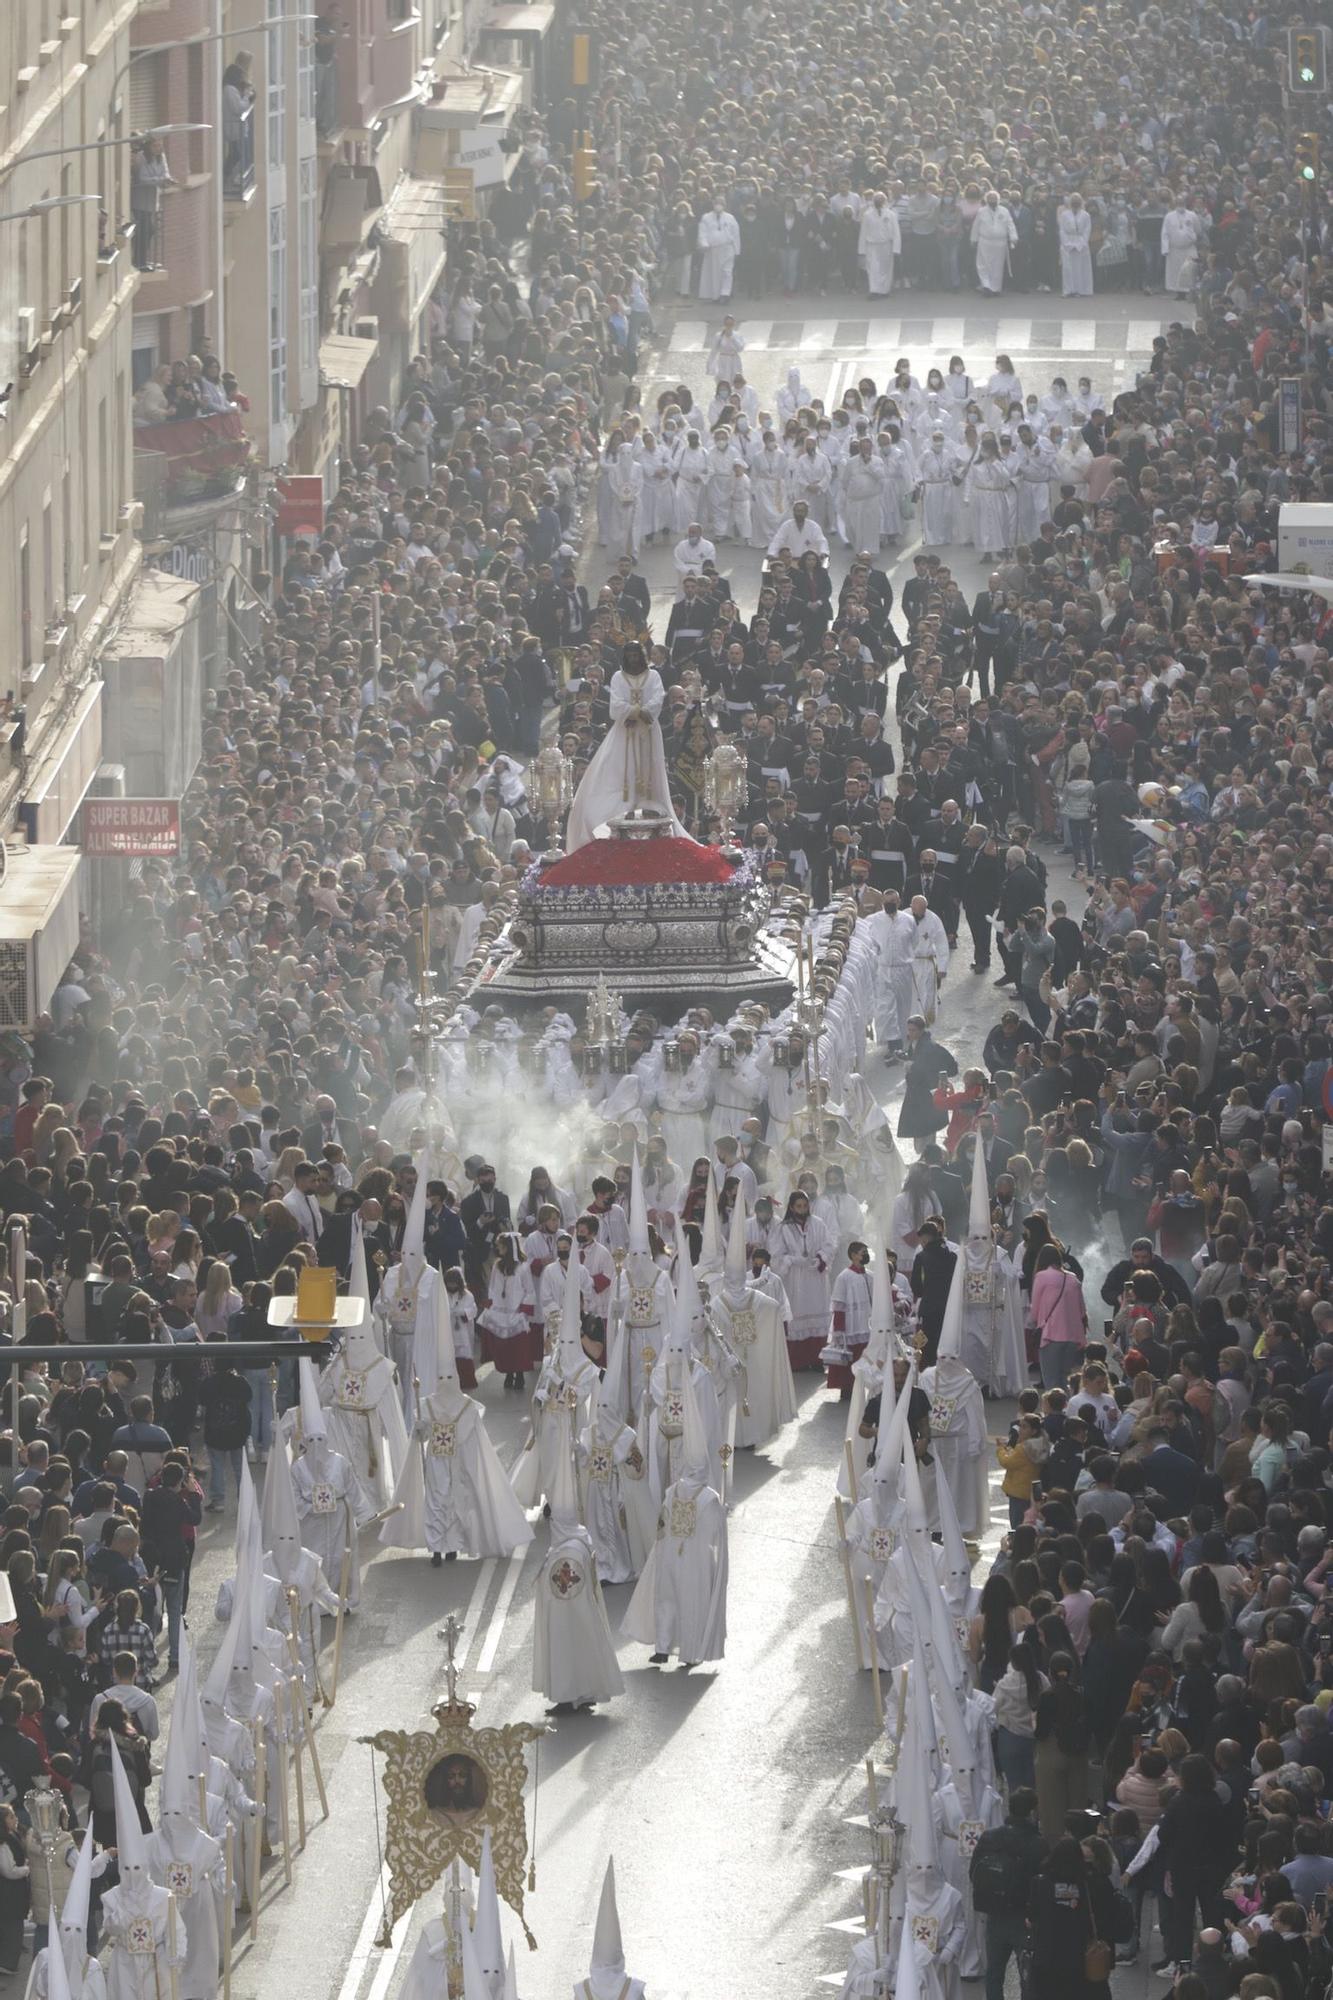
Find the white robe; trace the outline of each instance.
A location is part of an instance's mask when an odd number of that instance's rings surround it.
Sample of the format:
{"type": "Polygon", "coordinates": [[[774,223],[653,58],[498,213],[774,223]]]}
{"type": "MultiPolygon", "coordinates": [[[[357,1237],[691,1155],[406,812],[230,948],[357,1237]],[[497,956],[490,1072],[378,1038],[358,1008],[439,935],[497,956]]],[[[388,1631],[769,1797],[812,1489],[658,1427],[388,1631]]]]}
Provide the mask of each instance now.
{"type": "Polygon", "coordinates": [[[756,1447],[767,1443],[783,1425],[797,1417],[798,1408],[781,1310],[773,1298],[747,1282],[738,1299],[727,1280],[713,1294],[711,1309],[721,1333],[740,1362],[739,1399],[735,1427],[736,1448],[756,1447]]]}
{"type": "Polygon", "coordinates": [[[962,1897],[946,1880],[938,1879],[931,1893],[919,1894],[909,1880],[902,1921],[911,1938],[910,1950],[915,1973],[914,2000],[960,2000],[960,1960],[966,1937],[962,1897]]]}
{"type": "Polygon", "coordinates": [[[611,727],[587,767],[569,812],[565,850],[571,854],[598,836],[598,829],[633,806],[655,806],[667,816],[663,833],[686,840],[689,835],[672,810],[660,718],[666,691],[660,676],[652,668],[632,680],[619,668],[612,677],[609,692],[611,727]]]}
{"type": "Polygon", "coordinates": [[[350,1368],[345,1354],[338,1354],[320,1376],[319,1391],[331,1448],[349,1461],[356,1484],[355,1509],[358,1526],[363,1525],[388,1505],[406,1455],[407,1436],[393,1363],[381,1355],[364,1370],[350,1368]]]}
{"type": "Polygon", "coordinates": [[[1086,208],[1074,209],[1063,206],[1058,213],[1058,222],[1062,291],[1065,296],[1092,296],[1094,287],[1091,248],[1092,216],[1086,208]]]}
{"type": "Polygon", "coordinates": [[[973,538],[975,548],[986,554],[997,554],[1014,544],[1013,520],[1014,475],[1007,464],[999,459],[978,458],[969,476],[969,494],[973,511],[973,538]]]}
{"type": "Polygon", "coordinates": [[[632,1512],[642,1512],[638,1504],[647,1491],[646,1465],[640,1453],[637,1466],[629,1463],[631,1453],[638,1449],[635,1429],[612,1414],[598,1410],[579,1442],[579,1458],[585,1519],[595,1552],[599,1578],[610,1585],[633,1580],[638,1575],[649,1536],[630,1533],[632,1512]]]}
{"type": "Polygon", "coordinates": [[[959,1247],[964,1260],[963,1330],[962,1341],[963,1359],[971,1374],[995,1397],[1016,1396],[1029,1385],[1019,1289],[1021,1260],[1000,1248],[969,1239],[959,1247]]]}
{"type": "Polygon", "coordinates": [[[1010,210],[1002,202],[992,210],[988,204],[983,204],[973,221],[971,238],[976,254],[976,265],[979,285],[984,292],[997,293],[1002,290],[1008,266],[1010,249],[1017,244],[1017,231],[1010,210]]]}
{"type": "MultiPolygon", "coordinates": [[[[169,1941],[167,1892],[136,1873],[129,1883],[123,1881],[104,1895],[102,1906],[103,1937],[110,1949],[105,1968],[107,2000],[161,2000],[169,1993],[171,1955],[169,1941]]],[[[180,1967],[186,1962],[188,1943],[184,1923],[177,1914],[175,1963],[180,1967]]]]}
{"type": "Polygon", "coordinates": [[[639,526],[643,535],[652,535],[669,531],[672,527],[674,494],[671,467],[666,449],[659,443],[650,447],[640,446],[638,460],[643,479],[639,526]]]}
{"type": "MultiPolygon", "coordinates": [[[[683,444],[677,453],[674,461],[675,485],[672,524],[676,533],[684,538],[692,525],[704,526],[704,497],[708,479],[708,455],[702,446],[683,444]]],[[[677,551],[676,566],[679,572],[699,574],[705,549],[710,560],[715,554],[714,545],[701,538],[697,551],[691,553],[687,572],[677,551]]]]}
{"type": "Polygon", "coordinates": [[[330,1448],[325,1440],[312,1440],[292,1465],[292,1480],[303,1545],[318,1557],[326,1581],[335,1595],[341,1590],[345,1551],[349,1552],[347,1602],[350,1609],[359,1603],[360,1580],[355,1518],[357,1483],[347,1459],[330,1448]]]}
{"type": "Polygon", "coordinates": [[[380,1538],[385,1546],[477,1557],[507,1557],[533,1540],[533,1533],[486,1432],[482,1405],[450,1385],[423,1399],[408,1460],[397,1496],[404,1506],[386,1522],[380,1538]]]}
{"type": "Polygon", "coordinates": [[[788,1331],[789,1340],[802,1341],[818,1335],[822,1343],[826,1337],[829,1324],[831,1277],[834,1246],[824,1225],[812,1217],[803,1227],[791,1221],[776,1224],[771,1235],[771,1254],[773,1267],[783,1283],[791,1305],[791,1319],[788,1331]]]}
{"type": "Polygon", "coordinates": [[[886,481],[883,467],[875,457],[865,460],[858,454],[849,458],[843,477],[840,515],[843,538],[853,552],[878,553],[883,527],[884,490],[886,481]]]}
{"type": "Polygon", "coordinates": [[[752,539],[756,547],[766,547],[787,512],[788,465],[785,455],[778,447],[760,449],[750,460],[752,495],[752,539]]]}
{"type": "Polygon", "coordinates": [[[225,1877],[223,1850],[219,1843],[177,1814],[166,1814],[157,1830],[145,1837],[148,1870],[159,1886],[175,1893],[178,1920],[184,1924],[187,1948],[180,1974],[181,2000],[213,2000],[220,1988],[222,1899],[225,1877]]]}
{"type": "Polygon", "coordinates": [[[1180,295],[1189,289],[1190,270],[1186,267],[1193,263],[1197,264],[1197,249],[1201,228],[1200,217],[1193,211],[1178,207],[1168,212],[1163,219],[1160,241],[1161,253],[1165,260],[1165,291],[1180,295]]]}
{"type": "Polygon", "coordinates": [[[640,514],[643,496],[644,476],[641,466],[623,448],[614,462],[609,465],[607,474],[608,496],[608,531],[606,541],[609,560],[615,561],[622,557],[637,558],[640,534],[640,514]]]}
{"type": "Polygon", "coordinates": [[[694,1476],[675,1481],[664,1496],[658,1536],[622,1622],[623,1633],[661,1653],[676,1653],[681,1661],[692,1664],[721,1659],[725,1650],[728,1561],[726,1513],[718,1493],[694,1476]]]}
{"type": "Polygon", "coordinates": [[[552,1702],[586,1703],[609,1700],[625,1691],[600,1589],[597,1561],[589,1531],[577,1522],[552,1525],[551,1543],[537,1580],[532,1688],[552,1702]]]}
{"type": "Polygon", "coordinates": [[[915,993],[915,1011],[922,1015],[928,1026],[934,1023],[938,1009],[939,985],[947,972],[950,957],[947,936],[940,918],[933,910],[928,909],[918,924],[914,918],[915,933],[912,943],[912,975],[915,993]]]}
{"type": "Polygon", "coordinates": [[[921,1389],[931,1400],[931,1454],[936,1460],[936,1476],[947,1480],[963,1535],[970,1539],[980,1538],[989,1522],[989,1459],[985,1409],[980,1386],[962,1362],[946,1360],[922,1372],[921,1389]]]}
{"type": "Polygon", "coordinates": [[[879,209],[872,203],[863,210],[858,233],[858,254],[864,262],[870,296],[887,296],[892,290],[895,258],[901,251],[901,231],[897,215],[886,205],[879,209]]]}
{"type": "Polygon", "coordinates": [[[735,262],[741,247],[739,227],[735,217],[725,210],[720,215],[710,208],[698,221],[697,246],[702,253],[697,296],[704,301],[726,299],[731,296],[735,262]]]}
{"type": "Polygon", "coordinates": [[[954,454],[946,445],[941,449],[928,449],[920,455],[917,471],[921,494],[921,541],[923,547],[951,545],[956,537],[954,476],[956,468],[954,454]]]}

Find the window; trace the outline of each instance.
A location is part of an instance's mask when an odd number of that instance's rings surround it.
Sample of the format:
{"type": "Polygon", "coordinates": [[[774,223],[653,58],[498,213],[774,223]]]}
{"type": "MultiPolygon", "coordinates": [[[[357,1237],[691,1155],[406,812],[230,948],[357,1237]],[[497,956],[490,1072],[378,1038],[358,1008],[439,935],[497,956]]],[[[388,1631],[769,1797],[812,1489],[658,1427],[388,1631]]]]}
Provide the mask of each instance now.
{"type": "Polygon", "coordinates": [[[107,398],[103,397],[99,400],[98,421],[98,518],[100,535],[105,536],[110,533],[114,515],[111,497],[111,478],[110,447],[107,398]]]}
{"type": "Polygon", "coordinates": [[[269,420],[271,430],[276,431],[283,425],[287,407],[286,384],[287,362],[286,336],[287,316],[287,246],[285,205],[278,205],[269,211],[269,293],[270,321],[269,344],[270,400],[269,420]]]}
{"type": "Polygon", "coordinates": [[[127,76],[130,125],[130,132],[141,132],[166,122],[167,76],[167,58],[165,53],[146,55],[130,63],[127,76]]]}
{"type": "Polygon", "coordinates": [[[142,387],[157,366],[161,357],[160,332],[164,315],[135,316],[133,323],[131,357],[132,385],[135,392],[142,387]]]}
{"type": "Polygon", "coordinates": [[[26,523],[20,533],[19,548],[19,590],[21,645],[20,669],[25,673],[33,658],[32,631],[33,614],[32,609],[31,566],[29,532],[26,523]]]}
{"type": "Polygon", "coordinates": [[[298,30],[297,52],[298,68],[298,114],[301,121],[312,122],[315,117],[314,78],[314,48],[313,39],[302,26],[298,30]]]}
{"type": "Polygon", "coordinates": [[[74,506],[72,466],[67,462],[64,468],[62,483],[62,601],[66,603],[77,594],[83,575],[83,550],[79,539],[80,529],[79,516],[74,506]]]}
{"type": "MultiPolygon", "coordinates": [[[[268,74],[267,97],[268,119],[268,166],[271,190],[274,175],[283,172],[286,155],[285,134],[287,97],[286,78],[286,31],[283,26],[268,28],[268,74]]],[[[271,18],[283,12],[281,0],[268,0],[267,14],[271,18]]]]}
{"type": "Polygon", "coordinates": [[[42,594],[41,617],[44,636],[47,625],[54,617],[57,608],[55,598],[55,558],[53,508],[49,494],[44,501],[42,523],[42,594]]]}
{"type": "Polygon", "coordinates": [[[302,377],[302,404],[314,402],[317,386],[319,323],[318,215],[318,163],[316,157],[305,157],[300,162],[299,252],[300,258],[300,366],[302,377]]]}

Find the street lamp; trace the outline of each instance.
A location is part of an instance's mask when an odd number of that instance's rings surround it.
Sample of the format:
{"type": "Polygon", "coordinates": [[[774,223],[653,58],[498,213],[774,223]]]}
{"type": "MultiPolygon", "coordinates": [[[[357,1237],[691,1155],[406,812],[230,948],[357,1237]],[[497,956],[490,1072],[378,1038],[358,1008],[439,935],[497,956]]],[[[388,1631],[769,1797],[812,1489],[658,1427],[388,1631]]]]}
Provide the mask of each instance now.
{"type": "Polygon", "coordinates": [[[170,136],[207,132],[213,129],[211,123],[163,123],[122,137],[113,136],[90,142],[26,152],[13,159],[3,171],[4,176],[34,160],[49,158],[62,158],[70,154],[114,148],[150,138],[165,138],[170,136]]]}
{"type": "Polygon", "coordinates": [[[16,222],[34,218],[54,210],[81,204],[100,204],[103,197],[99,194],[68,194],[38,199],[21,210],[0,215],[0,223],[16,222]]]}

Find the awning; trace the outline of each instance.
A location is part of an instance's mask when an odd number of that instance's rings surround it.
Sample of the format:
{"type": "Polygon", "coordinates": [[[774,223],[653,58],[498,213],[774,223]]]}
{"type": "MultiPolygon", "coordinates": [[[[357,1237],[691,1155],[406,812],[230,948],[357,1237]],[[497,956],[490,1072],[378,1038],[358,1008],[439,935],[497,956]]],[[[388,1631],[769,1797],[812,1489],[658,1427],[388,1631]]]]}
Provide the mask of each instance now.
{"type": "Polygon", "coordinates": [[[450,207],[442,184],[405,175],[399,182],[382,216],[383,231],[380,269],[373,301],[383,329],[411,333],[445,268],[445,231],[450,207]]]}
{"type": "Polygon", "coordinates": [[[482,25],[482,32],[511,33],[533,33],[543,36],[548,32],[554,20],[555,8],[550,4],[515,4],[496,6],[482,25]]]}
{"type": "Polygon", "coordinates": [[[325,386],[352,389],[359,387],[378,350],[377,340],[348,335],[335,334],[327,337],[320,344],[318,357],[321,380],[325,386]]]}

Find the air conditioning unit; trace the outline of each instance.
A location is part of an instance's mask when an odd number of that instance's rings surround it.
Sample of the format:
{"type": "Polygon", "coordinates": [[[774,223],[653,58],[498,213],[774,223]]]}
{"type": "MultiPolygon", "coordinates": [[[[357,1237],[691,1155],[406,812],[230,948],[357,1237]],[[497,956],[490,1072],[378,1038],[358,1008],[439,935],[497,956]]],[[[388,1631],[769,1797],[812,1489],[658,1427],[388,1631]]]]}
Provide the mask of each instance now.
{"type": "Polygon", "coordinates": [[[22,307],[17,310],[15,321],[21,376],[25,377],[32,372],[38,357],[39,330],[37,309],[33,307],[22,307]]]}
{"type": "Polygon", "coordinates": [[[370,339],[378,341],[380,329],[378,316],[363,316],[353,321],[352,332],[356,338],[370,339]]]}

